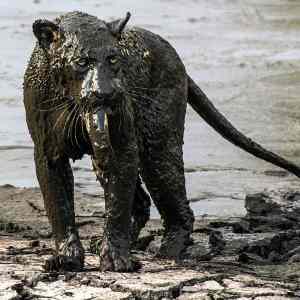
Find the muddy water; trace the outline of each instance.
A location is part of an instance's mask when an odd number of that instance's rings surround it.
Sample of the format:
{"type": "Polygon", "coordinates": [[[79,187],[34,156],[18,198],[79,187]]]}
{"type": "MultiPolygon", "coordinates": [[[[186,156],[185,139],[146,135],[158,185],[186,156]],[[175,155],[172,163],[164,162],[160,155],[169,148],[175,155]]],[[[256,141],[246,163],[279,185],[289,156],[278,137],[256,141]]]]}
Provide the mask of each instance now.
{"type": "MultiPolygon", "coordinates": [[[[22,78],[25,66],[34,43],[31,27],[32,22],[38,18],[53,18],[64,12],[72,10],[82,10],[107,20],[123,16],[128,9],[133,15],[131,23],[148,29],[160,34],[171,42],[182,58],[190,75],[197,81],[219,109],[243,132],[268,148],[300,164],[300,146],[298,137],[300,132],[300,106],[298,98],[300,94],[300,42],[299,38],[300,22],[300,2],[284,0],[196,0],[192,1],[180,0],[155,0],[151,1],[131,0],[116,1],[78,0],[63,1],[59,0],[0,0],[0,7],[0,184],[10,183],[19,186],[37,186],[33,162],[33,146],[27,131],[22,100],[22,78]]],[[[220,137],[201,120],[192,110],[188,108],[184,152],[186,172],[186,184],[188,196],[197,215],[239,215],[244,213],[243,200],[245,193],[258,191],[274,185],[300,187],[297,178],[255,158],[234,147],[220,137]]],[[[74,164],[76,188],[88,193],[102,193],[90,169],[89,158],[74,164]]]]}

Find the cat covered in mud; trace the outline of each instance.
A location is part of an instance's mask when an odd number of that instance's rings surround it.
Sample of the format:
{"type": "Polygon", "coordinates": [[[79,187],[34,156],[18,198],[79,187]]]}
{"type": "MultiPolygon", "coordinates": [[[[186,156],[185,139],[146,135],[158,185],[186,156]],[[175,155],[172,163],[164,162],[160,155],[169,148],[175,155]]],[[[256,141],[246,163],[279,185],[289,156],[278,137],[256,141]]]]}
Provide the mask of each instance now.
{"type": "Polygon", "coordinates": [[[300,170],[296,165],[265,149],[235,129],[213,105],[202,91],[188,75],[181,60],[172,46],[158,35],[137,27],[126,28],[131,14],[122,19],[107,23],[93,16],[80,12],[69,12],[52,21],[39,19],[33,23],[33,30],[37,42],[30,59],[24,78],[24,101],[28,127],[34,143],[34,155],[37,176],[43,196],[46,210],[55,238],[57,254],[46,261],[46,270],[81,270],[84,265],[84,252],[75,223],[74,202],[74,181],[69,159],[77,160],[86,154],[91,156],[95,173],[104,190],[106,214],[104,234],[99,250],[101,271],[133,271],[137,266],[130,257],[131,246],[149,218],[150,196],[164,221],[164,236],[158,253],[158,257],[179,259],[189,243],[193,225],[194,217],[186,196],[183,156],[182,152],[185,116],[187,103],[209,124],[225,138],[235,145],[256,156],[300,176],[300,170]],[[149,194],[145,190],[141,182],[144,182],[149,194]]]}

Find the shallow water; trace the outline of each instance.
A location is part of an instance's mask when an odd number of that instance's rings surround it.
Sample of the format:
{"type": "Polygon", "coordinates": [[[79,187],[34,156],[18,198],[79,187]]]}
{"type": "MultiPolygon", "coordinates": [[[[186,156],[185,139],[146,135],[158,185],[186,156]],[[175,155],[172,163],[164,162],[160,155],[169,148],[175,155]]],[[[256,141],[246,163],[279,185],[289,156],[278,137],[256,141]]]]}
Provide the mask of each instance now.
{"type": "MultiPolygon", "coordinates": [[[[269,149],[300,164],[300,145],[298,141],[300,130],[300,105],[298,99],[300,92],[300,43],[299,39],[300,19],[300,2],[284,0],[195,0],[191,1],[179,0],[155,0],[151,1],[129,0],[118,1],[76,0],[67,1],[49,0],[0,0],[0,149],[0,184],[10,183],[19,186],[37,186],[33,161],[33,146],[27,131],[22,100],[22,79],[25,67],[34,43],[31,27],[32,22],[38,18],[53,18],[64,12],[72,10],[82,10],[108,20],[124,16],[127,10],[132,12],[131,24],[143,27],[162,35],[175,47],[185,63],[188,73],[194,78],[215,104],[240,130],[269,149]]],[[[226,142],[204,123],[192,110],[188,109],[186,124],[184,155],[186,171],[186,184],[188,196],[197,215],[240,215],[244,213],[243,200],[246,193],[260,191],[271,186],[292,186],[298,188],[299,183],[296,177],[281,172],[273,173],[268,171],[279,169],[252,157],[226,142]]],[[[76,188],[88,193],[102,193],[90,168],[89,158],[75,163],[76,188]]],[[[157,215],[153,209],[153,216],[157,215]]]]}

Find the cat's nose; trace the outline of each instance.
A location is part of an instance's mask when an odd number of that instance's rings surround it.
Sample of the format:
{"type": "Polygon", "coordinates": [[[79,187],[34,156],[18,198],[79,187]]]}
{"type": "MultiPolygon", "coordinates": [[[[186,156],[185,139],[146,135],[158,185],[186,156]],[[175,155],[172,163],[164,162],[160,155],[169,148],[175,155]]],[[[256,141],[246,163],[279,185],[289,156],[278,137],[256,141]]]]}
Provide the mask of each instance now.
{"type": "Polygon", "coordinates": [[[114,93],[113,93],[112,89],[111,91],[101,91],[95,90],[97,91],[93,91],[93,94],[96,99],[96,100],[105,101],[103,100],[108,100],[112,98],[114,93]]]}

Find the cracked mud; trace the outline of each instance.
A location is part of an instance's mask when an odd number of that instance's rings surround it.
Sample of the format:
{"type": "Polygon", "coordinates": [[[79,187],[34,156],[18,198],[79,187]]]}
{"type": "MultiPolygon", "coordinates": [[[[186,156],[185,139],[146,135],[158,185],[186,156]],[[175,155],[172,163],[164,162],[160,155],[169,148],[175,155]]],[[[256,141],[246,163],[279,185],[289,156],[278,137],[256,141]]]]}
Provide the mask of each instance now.
{"type": "Polygon", "coordinates": [[[99,260],[92,245],[102,237],[103,213],[96,205],[96,198],[79,193],[76,202],[76,220],[80,227],[80,234],[86,253],[85,269],[81,272],[47,272],[43,269],[44,261],[53,254],[54,245],[52,245],[49,238],[51,234],[43,208],[39,189],[21,189],[10,186],[0,186],[0,198],[0,298],[5,300],[20,299],[106,299],[166,299],[190,300],[195,299],[300,299],[300,266],[299,262],[300,232],[297,210],[298,199],[297,194],[290,191],[273,191],[247,196],[248,214],[243,218],[201,218],[196,221],[193,236],[193,242],[188,248],[183,260],[177,262],[155,258],[155,254],[160,244],[162,229],[160,220],[151,220],[144,230],[132,253],[134,258],[140,261],[141,267],[137,272],[128,273],[99,272],[99,260]],[[286,230],[275,228],[273,223],[268,227],[266,221],[263,228],[251,222],[253,215],[251,208],[251,201],[257,200],[257,196],[266,199],[266,205],[278,207],[275,214],[270,208],[268,214],[261,215],[256,211],[256,222],[260,217],[272,219],[272,215],[277,220],[285,217],[283,213],[288,207],[294,218],[294,223],[286,230]],[[248,233],[235,232],[244,227],[247,222],[248,233]],[[5,203],[4,199],[11,199],[5,203]]]}

